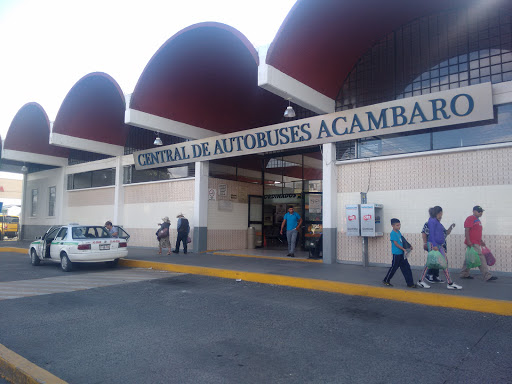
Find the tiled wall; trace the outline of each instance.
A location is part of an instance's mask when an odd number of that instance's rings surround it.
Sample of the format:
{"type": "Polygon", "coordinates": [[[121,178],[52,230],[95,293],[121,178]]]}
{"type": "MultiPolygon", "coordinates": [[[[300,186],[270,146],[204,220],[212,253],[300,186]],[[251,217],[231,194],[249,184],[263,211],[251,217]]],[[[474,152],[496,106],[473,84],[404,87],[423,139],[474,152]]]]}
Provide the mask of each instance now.
{"type": "Polygon", "coordinates": [[[245,249],[247,245],[248,201],[248,195],[262,195],[262,187],[261,185],[211,178],[209,180],[209,188],[217,190],[216,200],[210,200],[208,206],[208,232],[207,247],[209,250],[232,249],[245,249]],[[227,192],[226,196],[219,196],[219,185],[223,184],[227,186],[227,192]]]}
{"type": "Polygon", "coordinates": [[[369,253],[370,263],[390,263],[391,246],[389,241],[390,219],[397,216],[402,222],[402,232],[415,248],[410,258],[411,265],[421,266],[425,263],[426,254],[422,249],[421,230],[428,217],[428,208],[437,205],[443,207],[444,214],[442,222],[447,228],[452,222],[457,225],[448,239],[448,256],[450,265],[454,268],[461,268],[465,252],[463,223],[466,217],[472,213],[472,206],[479,204],[486,210],[482,218],[484,229],[484,240],[497,257],[497,264],[490,269],[508,272],[512,272],[512,174],[509,164],[512,158],[512,148],[496,148],[462,152],[399,158],[338,165],[338,208],[339,216],[337,257],[339,261],[362,262],[362,243],[360,237],[346,237],[345,205],[360,203],[360,191],[368,192],[368,203],[379,203],[384,205],[382,222],[386,223],[384,237],[369,239],[369,253]]]}
{"type": "MultiPolygon", "coordinates": [[[[175,181],[127,185],[124,186],[123,223],[125,229],[130,235],[130,245],[137,246],[158,247],[155,233],[158,228],[158,223],[161,223],[163,217],[168,216],[171,221],[171,245],[176,241],[176,230],[177,220],[176,216],[181,212],[189,220],[191,228],[193,226],[194,204],[194,180],[175,180],[175,181]]],[[[193,231],[191,231],[191,238],[193,235],[193,231]]]]}
{"type": "Polygon", "coordinates": [[[71,191],[67,191],[68,203],[64,216],[64,223],[69,223],[73,222],[86,225],[103,225],[108,220],[113,220],[114,210],[114,187],[103,188],[71,191]]]}

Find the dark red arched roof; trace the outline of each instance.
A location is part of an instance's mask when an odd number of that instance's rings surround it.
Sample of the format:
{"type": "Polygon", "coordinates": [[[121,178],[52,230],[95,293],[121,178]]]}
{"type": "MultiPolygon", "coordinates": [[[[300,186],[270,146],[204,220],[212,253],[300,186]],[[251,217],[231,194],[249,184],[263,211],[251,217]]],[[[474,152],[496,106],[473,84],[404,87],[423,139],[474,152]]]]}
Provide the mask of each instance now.
{"type": "Polygon", "coordinates": [[[401,26],[417,18],[450,9],[475,5],[475,12],[483,11],[487,7],[497,4],[501,7],[512,10],[512,1],[498,2],[475,0],[353,0],[298,0],[283,23],[267,53],[266,63],[331,98],[335,99],[346,77],[363,53],[387,34],[401,26]]]}
{"type": "Polygon", "coordinates": [[[58,157],[67,158],[69,153],[68,149],[49,144],[50,126],[49,120],[45,111],[38,103],[32,102],[24,105],[16,114],[11,123],[4,142],[4,149],[58,157]]]}
{"type": "Polygon", "coordinates": [[[209,22],[190,26],[182,30],[165,42],[150,60],[139,79],[130,102],[130,108],[221,133],[227,133],[275,123],[279,122],[287,104],[285,100],[258,87],[258,55],[251,43],[237,30],[224,24],[209,22]]]}
{"type": "Polygon", "coordinates": [[[125,102],[124,96],[117,82],[106,73],[96,72],[87,75],[80,79],[69,91],[62,104],[53,125],[53,132],[64,135],[106,143],[124,147],[128,133],[128,127],[124,124],[125,102]]]}

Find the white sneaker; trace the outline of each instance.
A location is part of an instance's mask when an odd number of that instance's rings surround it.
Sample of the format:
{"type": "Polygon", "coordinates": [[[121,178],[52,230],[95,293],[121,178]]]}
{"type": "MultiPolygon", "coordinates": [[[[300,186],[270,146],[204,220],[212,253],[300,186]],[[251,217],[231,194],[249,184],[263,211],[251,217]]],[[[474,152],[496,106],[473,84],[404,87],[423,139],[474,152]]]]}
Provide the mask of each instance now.
{"type": "Polygon", "coordinates": [[[447,285],[447,289],[460,290],[462,289],[462,286],[458,285],[454,283],[447,285]]]}
{"type": "Polygon", "coordinates": [[[422,288],[427,289],[431,288],[430,287],[430,285],[429,285],[423,281],[419,281],[417,285],[422,288]]]}

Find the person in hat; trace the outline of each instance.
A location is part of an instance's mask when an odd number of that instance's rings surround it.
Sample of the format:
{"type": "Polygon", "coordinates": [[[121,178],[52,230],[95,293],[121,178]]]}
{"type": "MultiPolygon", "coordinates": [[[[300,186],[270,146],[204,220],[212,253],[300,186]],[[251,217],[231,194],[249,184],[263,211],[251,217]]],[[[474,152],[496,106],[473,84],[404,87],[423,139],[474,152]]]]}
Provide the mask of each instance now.
{"type": "Polygon", "coordinates": [[[189,222],[182,213],[181,213],[176,216],[178,218],[177,227],[177,239],[175,248],[173,253],[179,253],[180,245],[181,241],[183,244],[184,254],[187,254],[187,245],[188,237],[190,230],[189,222]]]}
{"type": "MultiPolygon", "coordinates": [[[[473,207],[473,214],[467,217],[464,223],[465,233],[465,243],[468,248],[473,247],[478,253],[482,264],[479,267],[485,281],[492,281],[497,279],[497,277],[492,275],[489,271],[485,257],[483,256],[481,247],[486,245],[482,238],[483,227],[479,218],[483,215],[484,209],[478,205],[473,207]]],[[[470,274],[470,269],[466,265],[465,259],[461,272],[460,277],[464,279],[474,279],[470,274]]]]}
{"type": "Polygon", "coordinates": [[[170,255],[171,253],[171,247],[169,235],[170,235],[169,231],[171,223],[169,217],[165,216],[167,217],[161,218],[163,222],[158,224],[160,227],[156,234],[159,242],[159,250],[158,254],[162,254],[162,248],[168,248],[168,253],[166,254],[170,255]]]}

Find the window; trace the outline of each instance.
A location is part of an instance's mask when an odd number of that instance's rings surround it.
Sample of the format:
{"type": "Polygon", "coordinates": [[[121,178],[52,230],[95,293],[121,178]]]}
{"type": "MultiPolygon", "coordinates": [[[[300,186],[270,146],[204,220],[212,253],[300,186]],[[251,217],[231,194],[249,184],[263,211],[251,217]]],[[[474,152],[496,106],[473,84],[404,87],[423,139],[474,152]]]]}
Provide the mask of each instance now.
{"type": "Polygon", "coordinates": [[[415,20],[397,29],[384,37],[364,53],[348,75],[336,98],[336,111],[340,111],[368,105],[487,82],[498,83],[512,80],[512,42],[511,35],[512,15],[499,9],[473,14],[471,10],[461,9],[448,11],[423,17],[415,20]]]}
{"type": "Polygon", "coordinates": [[[31,217],[35,217],[36,216],[37,208],[38,193],[38,189],[32,189],[31,198],[31,217]]]}
{"type": "Polygon", "coordinates": [[[504,104],[496,107],[495,113],[496,119],[485,122],[477,122],[433,130],[429,130],[376,137],[371,137],[355,140],[336,142],[337,160],[348,160],[352,158],[364,158],[445,149],[512,142],[512,104],[504,104]],[[355,157],[344,155],[352,148],[358,148],[352,151],[358,155],[355,157]]]}
{"type": "Polygon", "coordinates": [[[56,192],[56,188],[54,185],[53,187],[49,187],[49,203],[48,216],[55,216],[55,212],[56,192]]]}
{"type": "Polygon", "coordinates": [[[67,227],[63,227],[59,232],[56,238],[64,239],[66,237],[67,233],[67,227]]]}
{"type": "Polygon", "coordinates": [[[193,177],[195,173],[195,164],[193,163],[187,165],[167,168],[158,168],[143,170],[136,170],[134,165],[123,167],[123,183],[126,184],[138,183],[156,181],[178,179],[182,178],[193,177]]]}
{"type": "Polygon", "coordinates": [[[115,168],[109,168],[105,169],[92,171],[73,174],[68,175],[68,190],[79,189],[93,188],[94,187],[111,186],[115,185],[115,168]]]}
{"type": "Polygon", "coordinates": [[[73,239],[78,239],[99,238],[107,238],[111,237],[107,230],[103,227],[96,226],[92,227],[72,227],[72,235],[73,239]]]}

